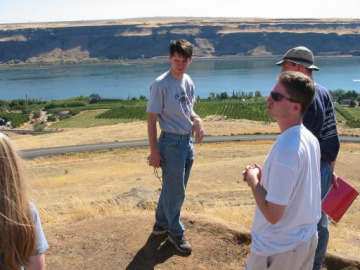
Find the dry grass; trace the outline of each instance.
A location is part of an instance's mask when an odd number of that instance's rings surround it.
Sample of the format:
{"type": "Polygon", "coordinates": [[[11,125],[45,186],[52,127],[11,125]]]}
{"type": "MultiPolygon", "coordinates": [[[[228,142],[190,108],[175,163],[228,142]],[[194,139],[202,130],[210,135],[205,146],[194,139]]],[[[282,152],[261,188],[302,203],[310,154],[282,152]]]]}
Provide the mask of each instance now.
{"type": "MultiPolygon", "coordinates": [[[[88,127],[88,122],[92,122],[94,126],[86,128],[60,128],[56,133],[37,135],[19,135],[12,133],[8,133],[15,143],[19,150],[48,147],[106,142],[147,139],[147,125],[145,121],[137,121],[125,123],[119,123],[118,118],[114,122],[101,119],[95,119],[95,116],[101,111],[96,111],[77,115],[71,119],[71,126],[75,126],[75,123],[82,123],[88,127]]],[[[205,132],[207,136],[237,135],[242,134],[269,133],[278,133],[278,128],[276,123],[263,122],[240,119],[225,119],[224,116],[209,116],[204,119],[205,132]]],[[[349,135],[360,136],[360,128],[346,128],[343,123],[339,121],[339,133],[343,135],[349,135]]],[[[60,125],[50,127],[61,127],[60,125]]]]}
{"type": "MultiPolygon", "coordinates": [[[[153,169],[146,164],[148,148],[115,150],[99,153],[84,153],[73,155],[41,158],[24,161],[29,180],[30,192],[35,203],[40,210],[42,221],[48,228],[60,223],[72,223],[80,220],[119,216],[128,213],[153,212],[158,198],[160,184],[154,175],[153,169]]],[[[250,190],[241,179],[241,171],[247,164],[262,163],[273,142],[265,142],[243,142],[200,144],[196,145],[196,159],[188,186],[184,212],[205,215],[215,219],[219,219],[230,224],[235,223],[245,230],[250,231],[254,210],[254,202],[250,190]]],[[[66,129],[59,133],[35,136],[11,134],[12,139],[21,149],[110,141],[146,138],[146,123],[142,121],[82,129],[66,129]]],[[[338,224],[331,224],[330,250],[336,250],[356,257],[360,252],[360,224],[356,221],[360,220],[360,202],[358,198],[338,224]]],[[[203,120],[208,135],[226,135],[262,132],[271,133],[279,131],[275,123],[266,123],[243,120],[226,120],[218,115],[203,120]]],[[[336,167],[337,173],[360,190],[360,144],[342,143],[336,167]]],[[[359,129],[346,129],[340,126],[340,134],[360,135],[359,129]]]]}
{"type": "MultiPolygon", "coordinates": [[[[24,161],[30,178],[31,192],[34,201],[40,210],[42,219],[45,224],[70,223],[85,219],[100,218],[106,216],[117,216],[127,213],[146,211],[154,212],[160,185],[153,173],[153,169],[146,165],[147,148],[129,150],[125,149],[99,153],[89,153],[24,161]]],[[[235,222],[248,231],[251,226],[254,210],[254,203],[250,190],[241,180],[241,171],[245,165],[255,163],[262,163],[272,144],[271,142],[236,142],[230,143],[202,144],[196,146],[196,161],[187,190],[187,197],[184,207],[184,212],[200,214],[231,223],[235,222]]],[[[331,225],[331,237],[329,249],[336,250],[354,256],[360,252],[360,224],[354,222],[360,218],[359,210],[360,202],[358,199],[339,223],[331,225]]],[[[360,158],[360,144],[343,144],[337,166],[337,172],[360,191],[359,178],[360,169],[358,165],[360,158]]]]}

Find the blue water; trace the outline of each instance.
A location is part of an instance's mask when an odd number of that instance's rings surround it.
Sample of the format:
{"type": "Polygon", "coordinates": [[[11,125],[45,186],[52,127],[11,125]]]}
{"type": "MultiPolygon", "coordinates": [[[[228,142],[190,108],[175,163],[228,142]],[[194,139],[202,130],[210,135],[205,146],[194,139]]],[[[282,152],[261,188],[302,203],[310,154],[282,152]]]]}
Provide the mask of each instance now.
{"type": "MultiPolygon", "coordinates": [[[[64,99],[81,95],[88,96],[93,93],[97,93],[104,98],[120,98],[137,97],[141,95],[148,96],[149,87],[153,80],[169,68],[168,61],[163,63],[153,64],[116,65],[112,64],[94,65],[54,66],[43,68],[0,70],[0,99],[5,100],[20,98],[35,98],[49,101],[55,99],[64,99]]],[[[260,90],[264,96],[268,95],[274,84],[280,68],[274,64],[279,59],[209,60],[199,60],[195,59],[187,72],[192,78],[196,87],[196,95],[204,98],[208,97],[210,92],[220,93],[226,91],[231,95],[233,91],[254,92],[260,90]]],[[[320,68],[320,72],[314,72],[314,80],[332,90],[339,89],[360,91],[360,75],[360,58],[338,59],[317,59],[316,63],[320,68]]]]}

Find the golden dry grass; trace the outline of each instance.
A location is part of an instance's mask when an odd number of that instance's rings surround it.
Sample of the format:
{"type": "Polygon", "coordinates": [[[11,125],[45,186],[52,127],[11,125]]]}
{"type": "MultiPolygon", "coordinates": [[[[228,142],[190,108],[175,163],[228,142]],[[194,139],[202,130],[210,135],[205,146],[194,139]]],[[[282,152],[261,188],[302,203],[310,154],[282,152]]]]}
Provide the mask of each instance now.
{"type": "MultiPolygon", "coordinates": [[[[117,216],[127,213],[146,211],[153,212],[156,204],[160,184],[153,174],[153,169],[146,165],[147,149],[117,150],[100,153],[91,153],[31,160],[24,161],[30,179],[31,193],[34,201],[40,210],[43,223],[50,227],[58,223],[70,223],[85,219],[100,218],[106,216],[117,216]]],[[[250,230],[254,211],[254,202],[250,190],[241,179],[241,172],[245,165],[255,163],[262,163],[271,146],[271,142],[237,142],[235,143],[220,143],[195,145],[197,156],[187,191],[187,197],[184,207],[184,212],[200,214],[231,223],[235,222],[241,229],[250,230]]],[[[360,225],[357,221],[360,217],[359,211],[360,203],[358,199],[339,223],[331,225],[331,235],[329,249],[355,256],[360,252],[360,225]]],[[[357,165],[359,160],[360,144],[343,144],[337,166],[337,172],[360,191],[359,178],[360,169],[357,165]]]]}
{"type": "MultiPolygon", "coordinates": [[[[146,159],[148,152],[146,148],[107,151],[100,153],[83,153],[74,155],[47,157],[24,161],[29,180],[30,194],[40,210],[42,220],[46,227],[50,228],[60,223],[72,223],[79,220],[119,216],[128,213],[153,212],[157,201],[160,185],[151,167],[147,166],[146,159]]],[[[241,179],[241,171],[247,164],[262,163],[273,142],[265,141],[263,142],[240,142],[201,144],[196,144],[196,159],[187,190],[187,198],[182,212],[203,215],[226,222],[238,224],[240,228],[250,231],[254,210],[254,202],[250,190],[241,179]]],[[[11,138],[20,149],[110,141],[146,138],[146,123],[142,121],[84,129],[66,129],[59,133],[35,136],[10,134],[11,138]]],[[[331,224],[331,234],[329,250],[335,250],[356,257],[360,250],[360,211],[360,203],[358,198],[338,224],[331,224]]],[[[203,120],[208,135],[225,135],[262,132],[272,133],[278,131],[276,123],[266,123],[243,120],[226,120],[222,117],[214,116],[203,120]]],[[[360,165],[360,144],[342,143],[336,167],[337,173],[360,190],[360,165]]],[[[359,135],[359,130],[340,127],[340,133],[359,135]]]]}
{"type": "MultiPolygon", "coordinates": [[[[15,143],[19,150],[39,148],[71,145],[95,143],[147,139],[147,125],[145,121],[137,121],[126,123],[110,124],[111,122],[95,119],[105,126],[96,126],[88,128],[59,128],[57,133],[48,133],[40,135],[20,135],[12,133],[8,133],[15,143]]],[[[244,134],[267,133],[278,133],[278,128],[276,123],[272,122],[263,122],[240,119],[226,119],[222,116],[209,116],[203,119],[206,135],[209,136],[235,135],[244,134]]],[[[347,135],[360,136],[360,128],[347,128],[341,121],[339,124],[339,133],[342,135],[347,135]]],[[[73,122],[79,121],[87,121],[88,115],[83,120],[81,114],[72,119],[73,122]]],[[[96,115],[98,111],[88,113],[96,115]]]]}

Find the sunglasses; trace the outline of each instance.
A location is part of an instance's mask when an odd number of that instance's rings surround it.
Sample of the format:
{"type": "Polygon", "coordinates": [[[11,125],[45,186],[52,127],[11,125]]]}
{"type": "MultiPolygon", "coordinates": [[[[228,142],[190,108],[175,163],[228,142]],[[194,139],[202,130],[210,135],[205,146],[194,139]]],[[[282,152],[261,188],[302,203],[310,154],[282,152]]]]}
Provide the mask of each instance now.
{"type": "Polygon", "coordinates": [[[286,97],[281,94],[277,92],[271,91],[270,93],[270,97],[275,101],[277,102],[282,100],[283,99],[288,100],[295,103],[299,103],[298,102],[290,98],[286,97]]]}

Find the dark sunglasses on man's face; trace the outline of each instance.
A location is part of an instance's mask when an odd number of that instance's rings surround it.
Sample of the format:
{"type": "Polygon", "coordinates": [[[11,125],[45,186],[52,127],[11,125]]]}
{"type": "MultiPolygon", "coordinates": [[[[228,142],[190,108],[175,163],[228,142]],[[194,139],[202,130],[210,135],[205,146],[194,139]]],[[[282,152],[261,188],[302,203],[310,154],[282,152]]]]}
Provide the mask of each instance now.
{"type": "Polygon", "coordinates": [[[285,99],[295,103],[296,103],[298,102],[290,98],[286,97],[281,94],[277,92],[271,91],[270,93],[270,97],[275,101],[277,102],[283,100],[281,99],[285,99]]]}

